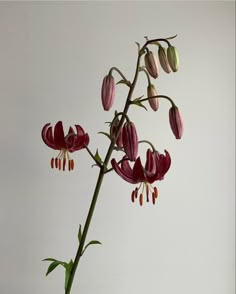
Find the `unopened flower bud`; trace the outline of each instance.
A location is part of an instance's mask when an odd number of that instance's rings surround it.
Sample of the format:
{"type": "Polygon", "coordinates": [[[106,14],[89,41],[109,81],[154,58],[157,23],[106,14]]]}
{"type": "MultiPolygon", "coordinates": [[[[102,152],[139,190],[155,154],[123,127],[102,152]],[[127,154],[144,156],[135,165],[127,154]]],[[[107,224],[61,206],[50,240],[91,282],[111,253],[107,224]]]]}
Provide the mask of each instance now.
{"type": "Polygon", "coordinates": [[[167,50],[167,56],[169,64],[173,72],[176,72],[178,70],[179,66],[179,57],[176,47],[172,46],[169,46],[167,50]]]}
{"type": "Polygon", "coordinates": [[[122,137],[124,150],[129,160],[133,161],[136,159],[138,152],[138,139],[136,129],[134,123],[133,123],[129,121],[124,124],[123,129],[122,137]]]}
{"type": "Polygon", "coordinates": [[[171,71],[170,65],[169,65],[167,57],[167,52],[166,48],[165,48],[161,46],[159,46],[158,54],[160,63],[162,68],[166,73],[170,73],[171,71]]]}
{"type": "Polygon", "coordinates": [[[159,73],[159,71],[156,57],[155,56],[151,51],[148,51],[145,56],[144,59],[145,65],[148,72],[153,78],[157,78],[159,73]]]}
{"type": "MultiPolygon", "coordinates": [[[[155,86],[153,84],[149,84],[147,88],[147,96],[150,97],[157,96],[157,92],[155,86]]],[[[153,98],[148,100],[151,108],[155,111],[157,111],[159,107],[159,99],[157,98],[153,98]]]]}
{"type": "Polygon", "coordinates": [[[114,101],[115,93],[115,82],[113,77],[110,73],[109,75],[105,76],[103,80],[102,88],[101,92],[102,102],[104,110],[109,111],[112,106],[114,101]]]}
{"type": "Polygon", "coordinates": [[[169,120],[172,131],[176,138],[176,139],[180,139],[182,137],[183,131],[183,124],[181,115],[179,111],[178,107],[174,106],[172,106],[169,111],[169,120]]]}
{"type": "MultiPolygon", "coordinates": [[[[117,117],[113,122],[110,129],[110,135],[113,140],[115,138],[118,127],[118,126],[120,122],[119,118],[117,117]]],[[[123,147],[123,143],[122,136],[123,128],[121,127],[120,131],[119,129],[119,134],[116,141],[116,145],[119,147],[123,147]]]]}

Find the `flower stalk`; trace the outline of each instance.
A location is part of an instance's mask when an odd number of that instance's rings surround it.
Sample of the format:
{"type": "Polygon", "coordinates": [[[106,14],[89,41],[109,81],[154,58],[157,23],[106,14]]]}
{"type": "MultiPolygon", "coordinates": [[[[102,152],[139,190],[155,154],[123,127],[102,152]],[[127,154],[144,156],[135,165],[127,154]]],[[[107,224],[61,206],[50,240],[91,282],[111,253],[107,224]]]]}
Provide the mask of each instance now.
{"type": "Polygon", "coordinates": [[[157,110],[159,105],[158,98],[165,98],[171,103],[170,118],[170,122],[172,130],[176,137],[176,132],[179,132],[176,138],[182,136],[182,120],[181,123],[181,131],[178,118],[180,114],[172,99],[165,95],[158,95],[154,85],[151,82],[150,76],[154,78],[158,77],[158,67],[155,55],[146,47],[160,42],[166,42],[169,47],[171,46],[169,40],[176,36],[164,39],[156,39],[150,40],[146,37],[146,42],[142,47],[138,44],[138,54],[135,71],[132,83],[128,81],[121,71],[113,66],[103,80],[101,95],[103,108],[107,111],[113,106],[115,95],[115,81],[112,75],[112,71],[116,71],[123,79],[116,84],[126,84],[129,88],[123,111],[118,113],[115,110],[115,115],[110,125],[110,135],[100,131],[110,139],[110,143],[103,161],[97,151],[95,156],[88,147],[89,137],[80,125],[75,125],[76,133],[71,126],[66,137],[64,133],[61,120],[55,125],[54,132],[50,124],[46,124],[42,131],[42,137],[46,145],[51,148],[60,151],[59,155],[51,160],[51,167],[65,170],[65,165],[68,160],[68,170],[74,170],[74,161],[69,158],[69,153],[85,148],[99,169],[99,172],[91,202],[83,229],[80,224],[79,235],[79,245],[74,259],[67,263],[50,258],[44,260],[53,262],[49,267],[47,274],[51,272],[57,265],[61,265],[65,267],[66,271],[65,288],[65,294],[70,294],[73,284],[74,279],[81,257],[89,244],[98,244],[98,241],[92,241],[85,245],[85,243],[96,205],[105,174],[113,170],[123,179],[132,184],[141,184],[134,189],[131,195],[132,203],[139,197],[139,203],[141,207],[144,202],[144,198],[146,195],[146,202],[152,201],[154,205],[159,194],[157,188],[152,186],[155,181],[163,179],[171,164],[171,159],[169,154],[165,149],[165,154],[159,153],[151,142],[144,140],[138,141],[135,125],[129,120],[128,113],[129,108],[132,104],[144,107],[143,102],[148,101],[153,110],[157,110]],[[140,97],[134,100],[132,96],[138,80],[139,71],[144,71],[147,77],[148,82],[147,93],[147,98],[140,97]],[[138,143],[148,143],[152,149],[148,149],[146,155],[146,163],[143,167],[138,151],[138,143]],[[117,162],[114,158],[111,161],[111,157],[114,150],[125,151],[125,156],[117,162]],[[143,55],[146,68],[140,66],[141,59],[143,55]],[[133,161],[133,167],[130,166],[130,161],[133,161]],[[142,188],[140,193],[138,194],[139,188],[142,188]],[[146,194],[142,193],[145,189],[146,194]]]}
{"type": "Polygon", "coordinates": [[[139,53],[137,61],[136,69],[133,81],[130,87],[124,109],[121,118],[119,125],[118,124],[116,135],[114,139],[112,139],[109,147],[103,164],[100,168],[100,170],[97,182],[95,188],[91,204],[88,213],[83,231],[80,243],[74,260],[73,265],[65,292],[65,294],[70,294],[75,274],[83,251],[84,246],[88,231],[92,218],[96,205],[99,193],[107,167],[111,157],[120,129],[127,115],[128,110],[130,105],[129,101],[131,100],[134,89],[137,82],[139,71],[139,66],[140,62],[141,54],[139,53]]]}

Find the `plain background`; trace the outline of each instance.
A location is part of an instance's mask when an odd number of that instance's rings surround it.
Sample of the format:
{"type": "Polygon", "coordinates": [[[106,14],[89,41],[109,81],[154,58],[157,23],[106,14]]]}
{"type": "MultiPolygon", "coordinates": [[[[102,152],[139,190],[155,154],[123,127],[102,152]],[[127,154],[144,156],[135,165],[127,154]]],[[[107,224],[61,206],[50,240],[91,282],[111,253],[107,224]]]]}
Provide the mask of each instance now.
{"type": "MultiPolygon", "coordinates": [[[[45,279],[48,263],[40,261],[45,257],[54,257],[66,261],[74,257],[77,247],[77,234],[79,223],[83,224],[85,219],[98,173],[86,151],[73,154],[76,169],[73,173],[50,170],[50,158],[58,154],[45,146],[40,135],[42,126],[49,121],[53,124],[62,119],[65,127],[79,123],[91,136],[90,148],[95,152],[97,147],[103,157],[109,141],[97,132],[109,130],[105,122],[111,120],[115,109],[121,110],[128,90],[122,85],[117,86],[115,104],[110,112],[104,112],[101,105],[100,92],[102,80],[112,66],[117,66],[131,81],[133,77],[137,54],[136,42],[143,44],[145,35],[151,38],[179,35],[172,43],[178,48],[181,62],[179,73],[168,75],[162,72],[158,80],[154,81],[159,93],[171,96],[182,111],[185,128],[182,140],[177,141],[171,132],[168,121],[169,102],[162,100],[158,113],[133,107],[129,116],[136,124],[140,139],[148,139],[162,152],[166,148],[172,156],[172,166],[164,181],[157,183],[160,196],[156,206],[145,204],[142,208],[130,202],[130,195],[135,186],[128,184],[115,174],[106,175],[87,240],[99,239],[104,245],[89,248],[81,262],[72,293],[123,294],[131,293],[166,294],[234,294],[234,235],[235,93],[235,2],[168,2],[0,2],[0,126],[1,130],[0,181],[0,294],[24,294],[63,293],[64,275],[62,268],[57,269],[45,279]]],[[[141,75],[134,97],[145,95],[147,86],[145,76],[141,75]]],[[[140,155],[144,160],[146,146],[140,146],[140,155]]],[[[116,82],[120,78],[115,74],[116,82]]]]}

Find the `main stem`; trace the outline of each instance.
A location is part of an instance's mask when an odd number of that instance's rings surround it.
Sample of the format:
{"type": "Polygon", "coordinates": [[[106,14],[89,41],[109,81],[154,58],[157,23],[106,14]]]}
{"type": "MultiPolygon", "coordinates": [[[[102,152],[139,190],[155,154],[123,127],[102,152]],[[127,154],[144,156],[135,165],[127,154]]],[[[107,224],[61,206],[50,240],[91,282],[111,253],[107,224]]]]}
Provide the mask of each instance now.
{"type": "Polygon", "coordinates": [[[123,124],[130,105],[130,101],[137,81],[139,69],[140,59],[142,55],[140,50],[137,61],[135,75],[129,91],[124,109],[119,125],[117,129],[116,138],[112,140],[109,147],[103,164],[100,168],[100,170],[97,182],[95,188],[92,200],[87,217],[78,249],[76,254],[71,272],[65,293],[66,294],[70,294],[75,274],[81,257],[85,242],[88,231],[94,211],[98,197],[102,182],[111,156],[114,149],[115,143],[118,136],[118,134],[123,124]]]}

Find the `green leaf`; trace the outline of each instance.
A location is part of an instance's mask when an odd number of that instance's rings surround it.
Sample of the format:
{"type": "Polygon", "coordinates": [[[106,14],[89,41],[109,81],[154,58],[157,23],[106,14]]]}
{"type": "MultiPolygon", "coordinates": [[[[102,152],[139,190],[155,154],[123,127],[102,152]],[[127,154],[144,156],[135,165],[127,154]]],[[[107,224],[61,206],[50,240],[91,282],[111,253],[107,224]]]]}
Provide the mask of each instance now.
{"type": "Polygon", "coordinates": [[[82,233],[82,227],[80,223],[79,227],[78,236],[79,243],[81,241],[82,233]]]}
{"type": "Polygon", "coordinates": [[[98,148],[96,151],[96,152],[95,156],[94,156],[97,162],[101,164],[102,164],[102,160],[98,152],[98,148]]]}
{"type": "Polygon", "coordinates": [[[120,81],[116,83],[116,85],[120,84],[124,84],[128,86],[129,88],[131,85],[130,81],[128,81],[123,79],[121,80],[120,81]]]}
{"type": "Polygon", "coordinates": [[[52,262],[49,266],[47,271],[46,276],[50,273],[59,265],[63,266],[65,268],[67,264],[67,263],[57,260],[53,258],[47,258],[42,261],[52,261],[52,262]]]}
{"type": "Polygon", "coordinates": [[[141,96],[137,98],[132,101],[132,104],[136,105],[143,108],[147,111],[147,108],[142,104],[143,103],[139,101],[144,97],[142,96],[141,96]]]}
{"type": "Polygon", "coordinates": [[[45,259],[41,260],[43,261],[58,261],[56,259],[52,258],[47,258],[45,259]]]}
{"type": "Polygon", "coordinates": [[[132,104],[136,105],[143,108],[147,111],[147,109],[141,102],[137,101],[138,102],[132,102],[132,104]]]}
{"type": "Polygon", "coordinates": [[[67,289],[68,283],[70,277],[71,271],[73,267],[73,262],[71,259],[70,262],[66,264],[65,271],[65,283],[64,287],[65,285],[65,290],[67,289]]]}
{"type": "Polygon", "coordinates": [[[49,265],[46,275],[46,276],[54,270],[59,264],[57,261],[55,261],[53,262],[49,265]]]}
{"type": "Polygon", "coordinates": [[[111,141],[110,135],[108,133],[104,132],[98,132],[98,134],[102,134],[109,138],[111,141]]]}
{"type": "Polygon", "coordinates": [[[101,242],[96,240],[93,240],[91,241],[84,247],[83,254],[87,248],[91,245],[101,244],[99,245],[103,244],[101,242]]]}

